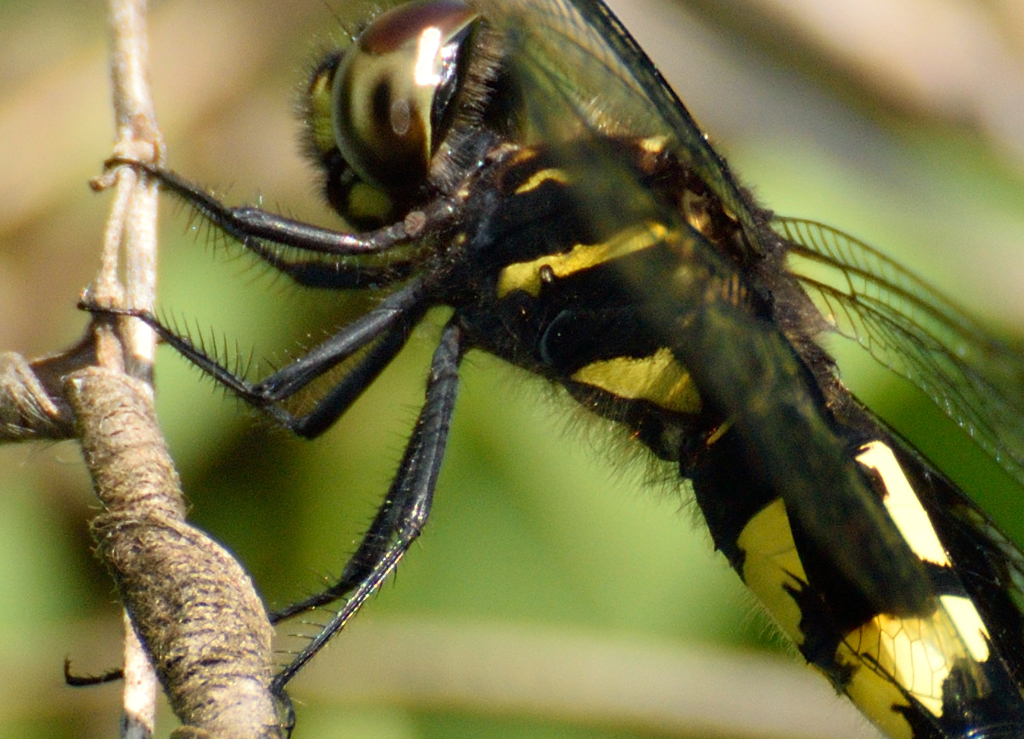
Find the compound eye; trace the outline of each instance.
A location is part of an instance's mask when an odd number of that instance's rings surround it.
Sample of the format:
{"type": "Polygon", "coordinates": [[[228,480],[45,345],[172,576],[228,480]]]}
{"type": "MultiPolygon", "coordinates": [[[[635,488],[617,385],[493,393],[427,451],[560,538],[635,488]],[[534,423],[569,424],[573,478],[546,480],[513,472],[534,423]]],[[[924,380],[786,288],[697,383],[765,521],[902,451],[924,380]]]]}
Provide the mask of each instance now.
{"type": "Polygon", "coordinates": [[[380,16],[361,34],[343,58],[334,79],[332,95],[333,130],[342,157],[360,179],[389,193],[413,190],[425,182],[431,158],[450,127],[456,98],[478,13],[459,0],[421,0],[394,9],[380,16]]]}

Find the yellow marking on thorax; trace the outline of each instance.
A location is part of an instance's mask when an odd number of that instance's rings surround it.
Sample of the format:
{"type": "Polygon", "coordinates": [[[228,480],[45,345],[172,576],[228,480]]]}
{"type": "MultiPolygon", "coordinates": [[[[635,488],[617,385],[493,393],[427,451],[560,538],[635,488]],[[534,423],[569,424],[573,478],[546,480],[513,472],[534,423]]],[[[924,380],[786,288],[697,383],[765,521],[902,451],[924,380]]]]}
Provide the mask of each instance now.
{"type": "Polygon", "coordinates": [[[886,702],[890,694],[901,688],[936,717],[942,716],[944,687],[955,665],[962,672],[957,680],[972,680],[970,691],[983,696],[993,688],[981,671],[980,664],[988,660],[987,631],[973,603],[964,596],[940,596],[935,613],[921,618],[903,618],[882,614],[846,636],[836,653],[837,663],[856,666],[846,691],[876,723],[887,730],[888,722],[896,721],[886,702]]]}
{"type": "Polygon", "coordinates": [[[962,596],[944,595],[940,597],[941,605],[954,625],[971,657],[978,662],[983,662],[988,660],[990,656],[990,649],[989,644],[990,636],[984,623],[974,603],[968,598],[962,596]]]}
{"type": "MultiPolygon", "coordinates": [[[[805,585],[807,578],[796,548],[783,499],[777,499],[756,514],[746,525],[736,542],[745,553],[742,576],[745,583],[768,609],[784,633],[799,647],[807,640],[800,627],[803,613],[786,586],[799,590],[805,585]]],[[[844,691],[886,735],[898,739],[913,739],[913,732],[903,715],[893,710],[895,706],[909,707],[909,702],[896,684],[884,674],[887,670],[875,670],[868,666],[876,658],[869,647],[892,642],[892,637],[882,637],[882,629],[892,624],[884,618],[873,620],[852,634],[840,645],[835,657],[838,664],[852,667],[852,676],[844,691]],[[856,637],[856,646],[850,643],[856,637]]],[[[892,662],[887,656],[890,650],[880,646],[879,652],[884,652],[882,660],[892,662]]]]}
{"type": "MultiPolygon", "coordinates": [[[[880,728],[895,737],[912,737],[909,725],[891,706],[907,704],[899,688],[911,695],[927,710],[937,717],[943,713],[943,687],[955,664],[963,671],[958,680],[974,680],[973,690],[982,696],[991,688],[981,671],[970,667],[989,660],[988,631],[975,605],[969,598],[955,595],[940,595],[933,614],[908,619],[882,613],[847,635],[837,651],[836,658],[839,663],[856,667],[846,691],[880,728]]],[[[857,461],[879,474],[886,489],[885,506],[913,552],[923,560],[947,568],[951,564],[926,512],[918,499],[891,449],[879,440],[863,446],[857,461]]]]}
{"type": "Polygon", "coordinates": [[[566,253],[546,255],[531,261],[510,264],[500,272],[496,289],[499,300],[515,290],[521,290],[539,298],[542,279],[541,274],[544,267],[549,268],[551,275],[558,278],[611,261],[652,246],[665,240],[670,230],[660,223],[647,223],[622,230],[609,241],[594,245],[578,245],[566,253]]]}
{"type": "Polygon", "coordinates": [[[768,609],[784,633],[798,646],[804,644],[805,636],[800,628],[802,612],[787,587],[799,590],[807,583],[807,576],[796,548],[785,507],[784,501],[780,498],[773,501],[751,518],[738,537],[737,544],[745,553],[742,576],[744,583],[768,609]]]}
{"type": "MultiPolygon", "coordinates": [[[[884,676],[865,667],[859,663],[855,663],[857,667],[850,682],[846,686],[844,692],[881,731],[884,735],[893,739],[914,739],[914,731],[903,714],[895,709],[900,708],[910,708],[910,702],[898,686],[884,676]]],[[[844,653],[845,647],[841,645],[837,653],[837,659],[844,653]]],[[[839,659],[840,664],[847,664],[843,660],[839,659]]]]}
{"type": "Polygon", "coordinates": [[[891,449],[880,441],[873,441],[863,446],[856,459],[863,466],[876,471],[882,479],[886,492],[884,504],[893,521],[914,553],[923,560],[942,566],[947,566],[951,564],[928,516],[899,465],[891,449]]]}
{"type": "Polygon", "coordinates": [[[647,153],[656,155],[662,153],[665,149],[669,141],[668,137],[663,135],[657,135],[640,139],[638,143],[641,149],[647,153]]]}
{"type": "Polygon", "coordinates": [[[593,362],[579,369],[571,378],[575,381],[603,389],[621,398],[649,401],[665,409],[682,413],[693,414],[700,412],[701,401],[689,373],[677,363],[671,351],[665,347],[650,356],[642,358],[621,357],[593,362]]]}
{"type": "MultiPolygon", "coordinates": [[[[845,636],[835,655],[837,665],[850,667],[850,677],[843,689],[883,732],[896,739],[913,739],[913,730],[900,709],[909,707],[909,695],[936,718],[942,716],[944,688],[955,666],[961,672],[957,679],[972,681],[968,689],[982,696],[993,691],[980,666],[990,658],[989,633],[974,603],[969,598],[955,595],[938,595],[933,614],[906,618],[881,613],[845,636]]],[[[747,523],[736,542],[745,553],[742,576],[747,585],[769,609],[785,633],[799,646],[806,640],[800,629],[802,616],[799,606],[785,587],[799,588],[807,580],[793,538],[782,499],[771,502],[747,523]]],[[[886,489],[886,509],[916,555],[939,566],[952,566],[930,521],[891,449],[879,440],[863,446],[856,461],[878,473],[886,489]]]]}
{"type": "Polygon", "coordinates": [[[705,448],[709,449],[716,443],[732,428],[733,420],[731,419],[720,424],[708,437],[705,441],[705,448]]]}
{"type": "Polygon", "coordinates": [[[535,189],[545,182],[550,181],[564,185],[568,184],[568,177],[563,170],[556,168],[546,168],[536,172],[531,176],[522,184],[514,190],[514,195],[521,195],[529,192],[535,189]]]}
{"type": "Polygon", "coordinates": [[[683,193],[682,206],[684,215],[687,221],[694,229],[706,236],[710,231],[711,225],[711,216],[708,210],[708,198],[698,195],[688,190],[683,193]]]}

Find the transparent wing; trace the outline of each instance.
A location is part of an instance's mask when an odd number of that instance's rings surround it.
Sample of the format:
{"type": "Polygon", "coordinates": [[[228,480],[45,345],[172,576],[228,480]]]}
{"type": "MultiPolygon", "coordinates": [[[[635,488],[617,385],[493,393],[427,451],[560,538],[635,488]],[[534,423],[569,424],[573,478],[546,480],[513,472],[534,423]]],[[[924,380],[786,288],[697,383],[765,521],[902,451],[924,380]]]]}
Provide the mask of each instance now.
{"type": "Polygon", "coordinates": [[[729,172],[726,162],[709,144],[691,115],[626,29],[605,5],[595,0],[473,0],[503,35],[506,46],[506,58],[516,75],[530,81],[524,92],[529,121],[544,124],[538,135],[549,142],[556,132],[567,138],[585,132],[636,137],[662,137],[681,162],[688,163],[711,188],[731,213],[736,213],[754,250],[764,251],[749,206],[729,172]]]}
{"type": "MultiPolygon", "coordinates": [[[[858,342],[879,362],[918,387],[1019,481],[1024,483],[1024,357],[991,340],[973,320],[893,261],[859,241],[818,223],[780,218],[774,221],[777,231],[793,242],[792,256],[804,258],[798,276],[836,332],[858,342]]],[[[474,0],[488,18],[502,32],[512,73],[525,81],[524,102],[530,127],[526,137],[550,142],[608,135],[663,137],[679,159],[690,164],[741,222],[754,251],[763,251],[762,236],[753,220],[754,208],[746,201],[721,157],[709,145],[692,117],[618,20],[597,0],[474,0]]],[[[591,185],[593,191],[615,189],[619,200],[644,198],[625,173],[604,168],[605,186],[591,185]]],[[[597,175],[601,168],[592,162],[587,169],[597,175]]],[[[594,156],[601,158],[600,146],[595,145],[594,156]]]]}
{"type": "Polygon", "coordinates": [[[876,361],[913,383],[1022,484],[1024,475],[1024,357],[989,337],[984,329],[952,303],[937,294],[934,289],[873,248],[841,232],[813,221],[776,217],[772,227],[792,244],[791,267],[828,322],[839,334],[859,343],[876,361]]]}

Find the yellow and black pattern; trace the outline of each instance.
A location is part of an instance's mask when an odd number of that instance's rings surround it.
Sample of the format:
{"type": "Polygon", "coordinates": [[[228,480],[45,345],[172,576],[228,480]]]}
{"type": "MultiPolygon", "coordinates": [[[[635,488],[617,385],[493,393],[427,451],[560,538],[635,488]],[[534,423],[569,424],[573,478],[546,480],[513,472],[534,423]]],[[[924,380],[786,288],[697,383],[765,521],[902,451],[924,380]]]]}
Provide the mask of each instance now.
{"type": "Polygon", "coordinates": [[[957,310],[869,246],[819,224],[777,218],[753,202],[634,41],[599,0],[418,0],[382,14],[347,49],[330,54],[313,72],[306,111],[307,149],[324,171],[323,192],[340,214],[366,233],[333,232],[252,208],[229,208],[174,174],[141,166],[257,256],[308,287],[383,291],[380,303],[306,354],[258,383],[248,382],[145,313],[140,316],[202,370],[297,434],[313,438],[330,426],[391,361],[432,306],[451,308],[428,374],[426,399],[396,476],[369,530],[336,585],[275,615],[278,620],[344,597],[344,607],[274,683],[278,691],[339,630],[398,563],[427,520],[444,451],[464,354],[481,349],[556,383],[587,409],[624,425],[633,437],[689,480],[716,546],[806,657],[893,739],[969,739],[1024,737],[1024,558],[1011,541],[934,466],[851,396],[819,339],[831,330],[857,339],[869,353],[918,386],[1024,483],[1024,358],[991,341],[957,310]],[[290,402],[339,365],[341,380],[299,412],[290,402]]]}
{"type": "MultiPolygon", "coordinates": [[[[1022,723],[1019,687],[1021,620],[1017,610],[988,611],[990,597],[1001,598],[1011,584],[979,554],[992,545],[975,532],[969,541],[942,540],[922,503],[939,503],[936,493],[959,496],[946,480],[936,476],[928,482],[932,496],[918,498],[888,439],[867,443],[856,457],[867,473],[875,476],[896,522],[924,563],[935,592],[929,610],[916,614],[874,613],[842,608],[843,600],[816,591],[804,567],[782,500],[778,498],[752,516],[735,543],[742,561],[737,570],[772,613],[783,631],[797,644],[812,663],[828,675],[889,737],[1014,736],[1022,723]],[[958,568],[945,549],[963,554],[958,568]],[[997,622],[1002,633],[993,636],[987,624],[997,622]],[[986,588],[972,592],[969,585],[987,581],[986,588]]],[[[911,456],[903,456],[904,464],[934,476],[911,456]]],[[[937,515],[948,519],[948,510],[936,507],[937,515]]]]}
{"type": "MultiPolygon", "coordinates": [[[[822,424],[811,424],[804,444],[779,445],[795,456],[772,459],[748,447],[751,422],[778,436],[800,434],[798,424],[780,427],[777,415],[790,411],[777,392],[762,401],[765,414],[751,410],[755,402],[737,403],[730,413],[715,408],[724,402],[702,398],[700,378],[708,369],[687,370],[697,361],[720,373],[726,368],[701,355],[699,332],[690,333],[691,350],[675,343],[690,331],[659,332],[667,317],[651,322],[666,307],[637,298],[626,276],[644,270],[622,262],[678,260],[651,268],[650,275],[706,272],[694,305],[679,304],[677,319],[689,322],[721,300],[723,316],[740,307],[750,311],[749,321],[734,317],[716,326],[714,342],[731,335],[744,346],[768,339],[741,336],[741,330],[767,334],[775,329],[757,320],[756,289],[725,288],[735,281],[684,261],[701,258],[699,250],[677,248],[682,233],[651,222],[628,226],[599,244],[566,244],[561,251],[503,267],[497,279],[499,307],[487,307],[487,315],[503,312],[505,300],[514,307],[501,327],[518,338],[507,347],[534,347],[529,357],[507,357],[566,385],[577,399],[597,412],[623,422],[659,456],[677,461],[693,485],[715,542],[806,658],[863,709],[880,728],[893,738],[1009,735],[1024,724],[1024,698],[1019,691],[1024,620],[1010,597],[1021,575],[1020,561],[998,554],[1006,539],[987,540],[994,528],[950,482],[853,403],[838,415],[816,405],[822,424]],[[893,561],[864,564],[862,552],[840,554],[843,549],[870,549],[878,533],[868,514],[849,509],[838,526],[827,528],[834,548],[792,518],[789,509],[802,503],[787,490],[788,480],[772,480],[770,465],[792,479],[816,445],[821,451],[842,450],[860,493],[878,502],[906,548],[889,550],[893,561]],[[871,591],[841,570],[846,558],[892,591],[871,591]],[[896,585],[908,572],[919,578],[907,591],[896,585]],[[910,557],[912,565],[899,565],[898,556],[910,557]]],[[[791,402],[820,403],[812,383],[783,353],[755,387],[760,388],[774,375],[797,387],[807,381],[806,397],[791,402]]],[[[575,195],[569,178],[546,169],[548,184],[570,200],[575,195]]],[[[541,166],[520,155],[515,167],[541,166]]],[[[661,296],[673,289],[668,277],[658,289],[661,296]]],[[[816,488],[822,497],[839,492],[823,486],[816,488]]]]}

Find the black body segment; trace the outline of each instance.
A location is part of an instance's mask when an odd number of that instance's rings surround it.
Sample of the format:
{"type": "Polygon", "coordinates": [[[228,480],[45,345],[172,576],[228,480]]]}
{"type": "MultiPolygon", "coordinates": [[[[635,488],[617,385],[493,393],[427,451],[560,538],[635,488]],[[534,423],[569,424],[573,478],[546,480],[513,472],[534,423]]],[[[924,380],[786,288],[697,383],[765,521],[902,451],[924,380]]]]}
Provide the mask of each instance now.
{"type": "Polygon", "coordinates": [[[257,383],[239,377],[147,314],[140,316],[200,369],[295,432],[311,438],[327,430],[389,363],[430,308],[447,305],[452,311],[430,366],[425,401],[394,480],[362,542],[336,585],[275,615],[280,620],[342,598],[342,608],[274,683],[279,690],[345,624],[400,560],[427,521],[453,412],[461,358],[470,350],[484,350],[561,386],[586,409],[617,423],[691,484],[716,546],[811,663],[893,739],[1024,738],[1024,555],[953,483],[846,391],[820,339],[830,330],[851,337],[889,367],[912,381],[1024,482],[1024,359],[988,339],[954,307],[870,247],[820,224],[777,218],[755,204],[626,31],[599,0],[419,0],[381,17],[365,31],[373,37],[318,64],[309,87],[307,147],[323,168],[326,198],[356,225],[380,227],[362,234],[334,232],[250,208],[230,208],[175,175],[139,165],[259,258],[307,287],[382,290],[377,306],[297,360],[257,383]],[[381,72],[363,100],[391,126],[386,137],[337,142],[330,136],[340,87],[334,78],[357,63],[344,54],[368,53],[358,64],[381,72]],[[421,179],[394,185],[395,163],[384,174],[370,170],[392,134],[413,136],[404,156],[421,179]],[[299,414],[288,403],[344,361],[345,377],[299,414]],[[425,68],[389,68],[375,54],[413,49],[425,68]],[[404,98],[394,77],[424,72],[426,89],[404,98]]]}

